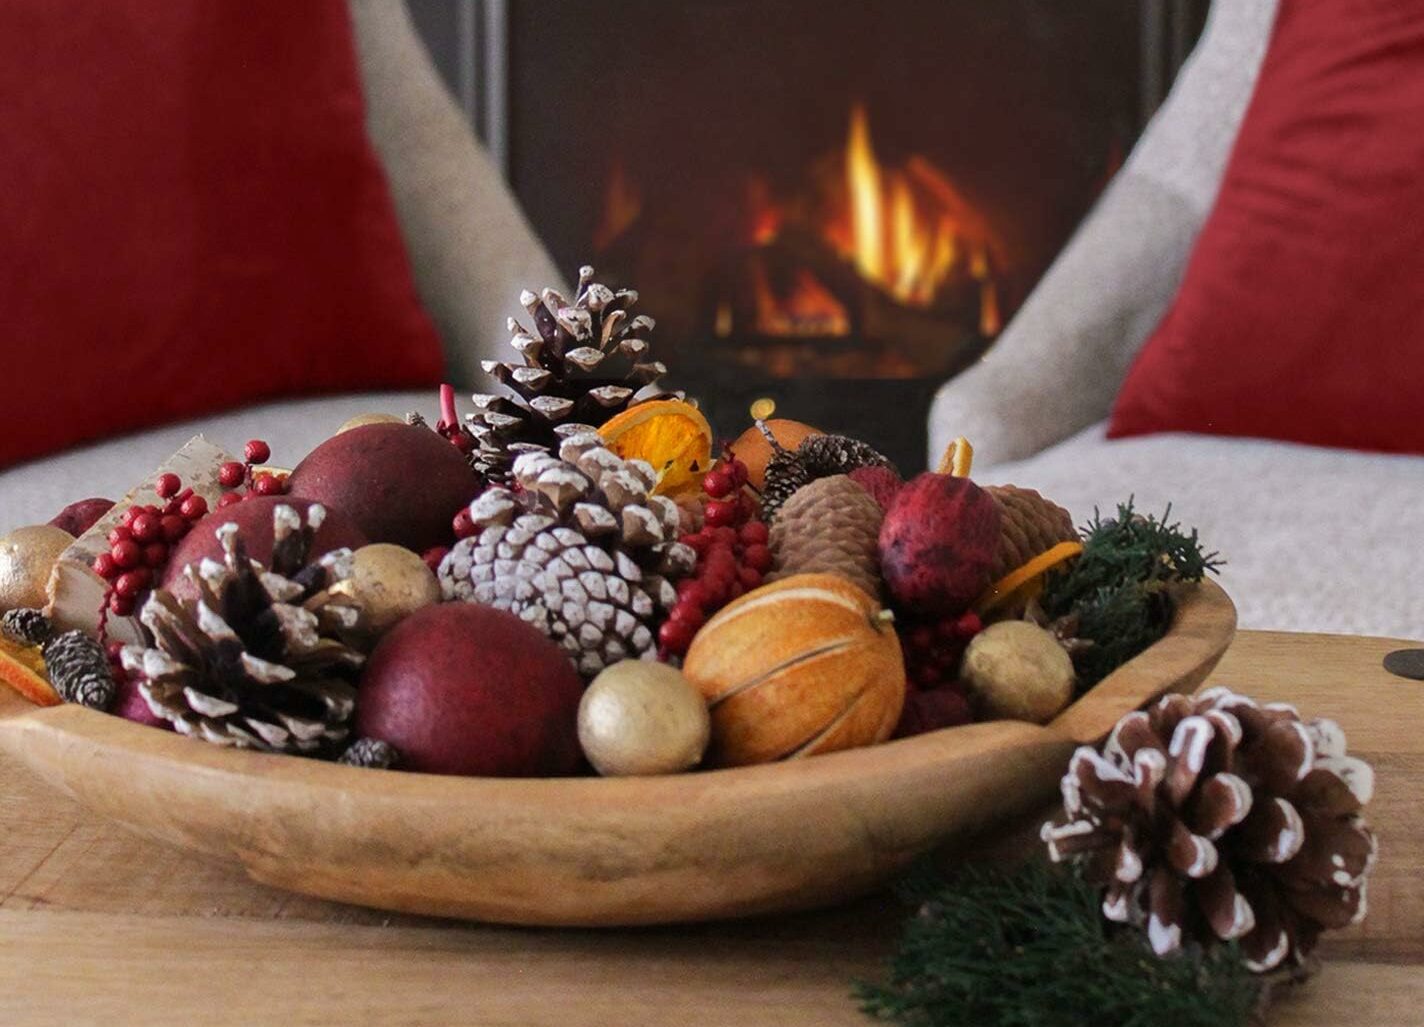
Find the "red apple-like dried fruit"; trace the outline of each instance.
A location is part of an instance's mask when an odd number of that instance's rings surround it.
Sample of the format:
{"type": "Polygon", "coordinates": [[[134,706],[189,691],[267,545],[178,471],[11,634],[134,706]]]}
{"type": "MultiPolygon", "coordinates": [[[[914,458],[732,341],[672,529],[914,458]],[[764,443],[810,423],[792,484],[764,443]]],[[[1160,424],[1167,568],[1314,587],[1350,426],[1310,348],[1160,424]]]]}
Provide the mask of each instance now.
{"type": "Polygon", "coordinates": [[[927,472],[901,486],[885,515],[879,539],[882,576],[896,605],[920,617],[949,616],[964,612],[988,586],[1000,539],[1001,517],[999,505],[992,496],[968,479],[927,472]]]}
{"type": "Polygon", "coordinates": [[[114,506],[114,501],[106,498],[88,498],[68,505],[48,523],[65,531],[77,538],[87,531],[114,506]]]}
{"type": "MultiPolygon", "coordinates": [[[[196,598],[196,589],[183,572],[184,568],[205,558],[222,561],[224,552],[216,534],[218,528],[227,523],[236,524],[248,556],[265,565],[270,563],[274,535],[273,512],[275,507],[286,505],[304,515],[313,504],[311,500],[280,496],[254,497],[211,512],[195,523],[187,535],[173,548],[159,584],[180,599],[196,598]]],[[[358,549],[367,543],[366,536],[341,511],[327,507],[325,518],[317,531],[309,555],[310,561],[338,548],[358,549]]]]}
{"type": "Polygon", "coordinates": [[[400,752],[402,769],[439,774],[491,776],[553,776],[573,774],[582,764],[576,720],[584,684],[568,657],[543,634],[514,615],[478,604],[457,602],[425,607],[401,621],[383,637],[369,660],[358,690],[357,735],[386,741],[400,752]]]}
{"type": "Polygon", "coordinates": [[[892,468],[875,465],[869,465],[856,468],[848,472],[848,476],[868,492],[876,501],[883,511],[888,509],[903,483],[898,473],[892,468]]]}
{"type": "Polygon", "coordinates": [[[400,423],[374,423],[350,429],[323,442],[295,468],[288,480],[288,494],[324,503],[347,514],[372,543],[392,543],[419,552],[452,541],[451,519],[477,495],[479,482],[461,452],[438,434],[425,427],[400,423]]]}

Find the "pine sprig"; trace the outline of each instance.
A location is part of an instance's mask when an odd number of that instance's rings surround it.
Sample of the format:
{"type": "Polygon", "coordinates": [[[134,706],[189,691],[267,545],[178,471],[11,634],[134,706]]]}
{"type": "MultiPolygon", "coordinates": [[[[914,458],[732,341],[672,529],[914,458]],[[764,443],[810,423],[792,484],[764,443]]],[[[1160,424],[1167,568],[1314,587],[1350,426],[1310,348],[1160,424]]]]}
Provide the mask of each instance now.
{"type": "Polygon", "coordinates": [[[1093,686],[1122,664],[1161,638],[1170,626],[1173,612],[1172,587],[1201,581],[1208,572],[1215,573],[1225,563],[1216,552],[1205,552],[1195,528],[1188,533],[1172,520],[1170,504],[1160,518],[1136,513],[1132,498],[1118,505],[1116,518],[1104,519],[1096,509],[1091,522],[1081,528],[1083,552],[1066,571],[1050,576],[1040,601],[1045,612],[1053,618],[1074,615],[1079,619],[1077,637],[1092,643],[1075,656],[1080,692],[1093,686]]]}
{"type": "Polygon", "coordinates": [[[861,983],[854,990],[865,1013],[907,1027],[1052,1027],[1101,1024],[1105,1027],[1245,1027],[1260,1001],[1260,983],[1246,970],[1233,946],[1163,960],[1153,955],[1136,933],[1113,928],[1100,914],[1098,892],[1072,870],[1034,862],[1014,871],[968,871],[925,898],[907,926],[885,983],[861,983]]]}

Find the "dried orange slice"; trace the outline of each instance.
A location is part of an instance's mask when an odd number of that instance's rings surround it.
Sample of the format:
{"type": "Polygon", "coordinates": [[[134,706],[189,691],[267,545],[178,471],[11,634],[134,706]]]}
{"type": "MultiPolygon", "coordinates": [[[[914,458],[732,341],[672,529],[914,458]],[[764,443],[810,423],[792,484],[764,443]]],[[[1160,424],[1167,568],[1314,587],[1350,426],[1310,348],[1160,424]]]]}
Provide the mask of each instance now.
{"type": "Polygon", "coordinates": [[[620,413],[600,427],[599,433],[611,450],[624,459],[641,459],[650,463],[659,474],[659,482],[654,491],[658,494],[674,495],[699,488],[703,476],[710,467],[713,438],[712,428],[697,407],[682,400],[659,400],[637,404],[620,413]]]}
{"type": "Polygon", "coordinates": [[[957,437],[949,443],[944,452],[937,468],[937,473],[949,475],[955,477],[968,477],[971,472],[973,459],[973,447],[965,437],[957,437]]]}
{"type": "Polygon", "coordinates": [[[990,586],[974,605],[974,609],[982,615],[1003,606],[1015,598],[1031,598],[1041,589],[1044,576],[1047,572],[1065,561],[1079,555],[1083,548],[1081,542],[1065,541],[1054,546],[1012,571],[990,586]]]}
{"type": "Polygon", "coordinates": [[[20,644],[0,635],[0,681],[10,686],[25,698],[38,705],[45,706],[60,705],[62,701],[45,676],[45,664],[39,647],[20,644]]]}

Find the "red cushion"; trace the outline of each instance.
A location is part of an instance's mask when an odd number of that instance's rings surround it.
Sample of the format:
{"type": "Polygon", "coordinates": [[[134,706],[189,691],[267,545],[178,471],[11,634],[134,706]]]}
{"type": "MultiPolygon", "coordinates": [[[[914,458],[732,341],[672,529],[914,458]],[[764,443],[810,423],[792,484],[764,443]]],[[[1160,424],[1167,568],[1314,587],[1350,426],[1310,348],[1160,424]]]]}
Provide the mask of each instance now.
{"type": "Polygon", "coordinates": [[[1136,359],[1115,404],[1109,434],[1114,437],[1164,431],[1243,435],[1390,452],[1424,452],[1424,4],[1394,0],[1283,1],[1255,92],[1213,209],[1199,237],[1174,304],[1136,359]]]}
{"type": "Polygon", "coordinates": [[[385,181],[367,138],[351,28],[343,0],[206,0],[202,4],[115,0],[75,6],[48,0],[8,0],[0,6],[0,387],[0,467],[89,439],[281,395],[431,384],[443,366],[438,340],[416,294],[385,181]]]}

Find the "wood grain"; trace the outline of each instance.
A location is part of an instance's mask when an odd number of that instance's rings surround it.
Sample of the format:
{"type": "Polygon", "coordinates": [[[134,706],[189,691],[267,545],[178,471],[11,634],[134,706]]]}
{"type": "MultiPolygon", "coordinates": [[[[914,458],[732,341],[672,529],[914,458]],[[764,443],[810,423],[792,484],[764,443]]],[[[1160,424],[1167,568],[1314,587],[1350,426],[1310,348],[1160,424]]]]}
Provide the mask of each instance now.
{"type": "MultiPolygon", "coordinates": [[[[296,896],[251,882],[236,865],[188,854],[126,833],[23,772],[14,760],[0,754],[0,1023],[6,1026],[203,1024],[236,1027],[252,1024],[532,1025],[536,1027],[647,1024],[725,1025],[838,1024],[868,1026],[848,997],[848,980],[876,974],[905,914],[891,899],[876,895],[838,909],[719,924],[613,931],[519,929],[455,924],[398,916],[296,896]]],[[[1244,632],[1210,679],[1264,699],[1296,702],[1306,715],[1334,715],[1350,735],[1351,749],[1374,761],[1380,772],[1371,818],[1382,839],[1370,920],[1324,947],[1329,961],[1323,973],[1274,1009],[1271,1027],[1403,1027],[1424,1021],[1424,940],[1424,730],[1424,684],[1388,676],[1379,665],[1384,654],[1402,644],[1388,640],[1244,632]]]]}
{"type": "Polygon", "coordinates": [[[1005,721],[964,726],[881,745],[766,765],[653,778],[510,779],[452,778],[369,770],[213,747],[70,705],[45,710],[0,704],[0,746],[95,812],[171,845],[240,862],[255,879],[300,893],[392,910],[520,924],[601,926],[696,921],[821,906],[867,892],[937,844],[982,833],[1039,808],[1055,793],[1064,763],[1077,741],[1101,739],[1123,713],[1168,690],[1198,685],[1225,649],[1235,630],[1234,606],[1218,587],[1210,583],[1185,596],[1168,637],[1130,662],[1047,726],[1005,721]]]}

